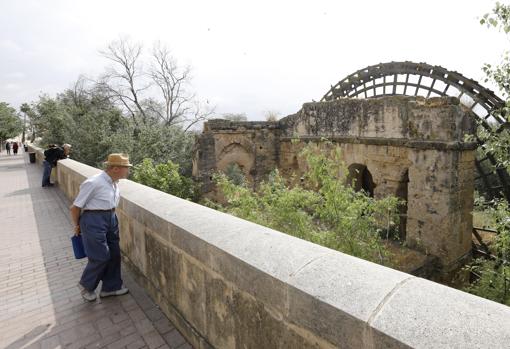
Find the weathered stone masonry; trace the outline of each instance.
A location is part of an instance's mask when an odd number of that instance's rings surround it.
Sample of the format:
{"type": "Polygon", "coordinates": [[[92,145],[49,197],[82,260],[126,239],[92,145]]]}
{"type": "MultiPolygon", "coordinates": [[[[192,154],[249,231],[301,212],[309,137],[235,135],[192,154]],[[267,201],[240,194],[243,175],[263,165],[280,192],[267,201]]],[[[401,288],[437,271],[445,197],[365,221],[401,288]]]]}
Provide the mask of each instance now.
{"type": "Polygon", "coordinates": [[[474,154],[475,144],[464,141],[465,135],[473,133],[475,127],[472,116],[460,105],[458,99],[446,97],[442,98],[400,97],[393,96],[371,99],[342,99],[328,102],[306,103],[300,111],[277,122],[232,122],[225,120],[213,120],[206,123],[203,134],[198,138],[194,162],[194,176],[204,184],[203,191],[210,194],[215,190],[211,180],[213,172],[225,170],[230,163],[237,163],[254,187],[276,167],[284,174],[305,171],[306,167],[298,155],[304,142],[291,142],[293,138],[316,142],[325,137],[341,146],[344,161],[356,183],[377,197],[393,194],[407,200],[407,206],[402,213],[402,228],[407,232],[403,236],[409,245],[438,257],[446,268],[455,266],[457,261],[468,255],[471,249],[472,211],[474,185],[474,154]]]}

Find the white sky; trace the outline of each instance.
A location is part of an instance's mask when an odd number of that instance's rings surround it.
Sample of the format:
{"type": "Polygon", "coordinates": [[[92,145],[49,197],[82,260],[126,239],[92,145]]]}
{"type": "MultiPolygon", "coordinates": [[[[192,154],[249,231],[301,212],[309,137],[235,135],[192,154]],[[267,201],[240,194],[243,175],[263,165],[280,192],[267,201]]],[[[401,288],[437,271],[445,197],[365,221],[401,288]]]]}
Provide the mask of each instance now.
{"type": "Polygon", "coordinates": [[[180,63],[192,65],[193,85],[198,95],[216,105],[217,113],[246,113],[251,120],[261,120],[266,110],[278,111],[283,116],[296,112],[305,101],[318,100],[339,80],[361,68],[383,62],[408,60],[444,66],[483,83],[482,63],[497,63],[508,44],[506,37],[479,24],[479,17],[493,9],[494,0],[420,0],[387,1],[375,0],[256,1],[92,0],[0,0],[0,100],[17,107],[24,102],[35,101],[41,93],[55,94],[71,86],[80,74],[97,77],[109,63],[97,52],[110,42],[126,35],[150,48],[157,39],[167,45],[180,63]]]}

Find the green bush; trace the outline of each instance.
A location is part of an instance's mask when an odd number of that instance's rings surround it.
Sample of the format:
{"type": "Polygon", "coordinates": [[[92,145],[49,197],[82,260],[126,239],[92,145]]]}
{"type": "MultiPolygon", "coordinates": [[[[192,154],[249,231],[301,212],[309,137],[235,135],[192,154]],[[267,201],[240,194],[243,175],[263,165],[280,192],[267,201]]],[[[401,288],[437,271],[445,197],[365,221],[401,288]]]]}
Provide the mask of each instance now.
{"type": "Polygon", "coordinates": [[[140,164],[134,166],[132,174],[132,179],[137,182],[181,198],[195,201],[197,198],[197,192],[196,187],[192,179],[184,176],[179,173],[179,165],[174,163],[170,160],[165,163],[155,164],[153,160],[149,158],[144,158],[140,164]]]}
{"type": "Polygon", "coordinates": [[[510,306],[510,266],[506,263],[502,263],[496,260],[476,259],[466,268],[478,279],[464,289],[466,291],[484,298],[492,300],[510,306]]]}

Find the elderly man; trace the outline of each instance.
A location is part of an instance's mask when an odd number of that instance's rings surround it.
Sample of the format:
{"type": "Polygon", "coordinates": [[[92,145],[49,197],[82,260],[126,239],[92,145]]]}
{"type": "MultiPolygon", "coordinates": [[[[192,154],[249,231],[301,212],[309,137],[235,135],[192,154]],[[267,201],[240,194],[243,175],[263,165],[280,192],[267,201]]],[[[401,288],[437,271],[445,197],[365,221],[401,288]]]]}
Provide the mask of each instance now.
{"type": "Polygon", "coordinates": [[[71,207],[71,216],[74,223],[75,236],[81,234],[85,251],[88,257],[88,261],[79,283],[82,296],[86,301],[94,301],[97,297],[95,291],[100,281],[102,281],[100,297],[119,296],[128,293],[128,289],[124,287],[121,277],[121,257],[119,243],[119,233],[118,222],[115,210],[119,202],[120,196],[118,185],[119,180],[128,177],[130,165],[128,156],[123,154],[110,154],[105,164],[107,168],[102,172],[89,178],[82,183],[78,194],[71,207]]]}
{"type": "Polygon", "coordinates": [[[58,160],[67,158],[70,152],[71,148],[71,144],[65,144],[61,147],[58,147],[52,144],[48,148],[48,149],[44,151],[45,160],[43,162],[43,170],[42,187],[50,187],[54,184],[50,182],[51,172],[53,167],[56,167],[58,160]]]}

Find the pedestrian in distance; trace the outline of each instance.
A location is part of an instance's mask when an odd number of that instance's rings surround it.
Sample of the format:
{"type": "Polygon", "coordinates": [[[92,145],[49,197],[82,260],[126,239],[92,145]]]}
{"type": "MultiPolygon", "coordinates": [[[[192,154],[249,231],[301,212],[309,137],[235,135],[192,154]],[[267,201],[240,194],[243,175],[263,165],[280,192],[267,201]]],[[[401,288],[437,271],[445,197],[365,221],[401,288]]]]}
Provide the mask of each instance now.
{"type": "Polygon", "coordinates": [[[13,142],[12,147],[14,156],[15,155],[17,155],[18,151],[18,144],[17,142],[13,142]]]}
{"type": "Polygon", "coordinates": [[[5,148],[6,148],[7,155],[10,155],[11,154],[10,150],[11,150],[10,142],[6,142],[5,148]]]}
{"type": "Polygon", "coordinates": [[[78,285],[81,290],[82,297],[87,301],[93,301],[97,299],[96,289],[102,280],[100,297],[119,296],[128,293],[128,289],[124,287],[121,275],[121,256],[119,242],[119,230],[118,221],[115,211],[120,199],[120,194],[118,184],[119,180],[128,178],[130,165],[128,155],[115,153],[109,155],[105,165],[105,170],[87,179],[81,184],[79,192],[71,207],[71,217],[74,224],[74,235],[82,235],[83,244],[88,260],[78,285]]]}
{"type": "Polygon", "coordinates": [[[45,159],[43,162],[43,168],[42,187],[50,187],[54,185],[54,184],[50,182],[51,174],[53,168],[57,166],[58,159],[59,160],[67,158],[70,152],[71,148],[71,144],[65,144],[61,147],[57,147],[55,144],[50,144],[44,152],[45,159]]]}

